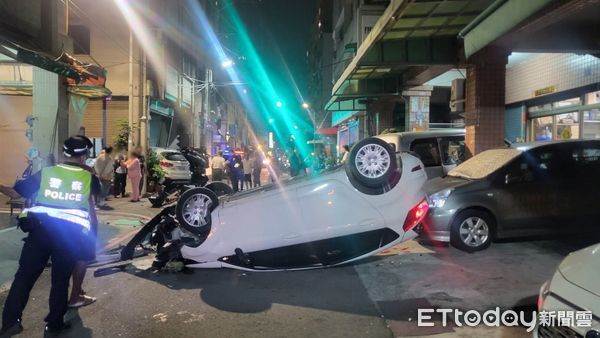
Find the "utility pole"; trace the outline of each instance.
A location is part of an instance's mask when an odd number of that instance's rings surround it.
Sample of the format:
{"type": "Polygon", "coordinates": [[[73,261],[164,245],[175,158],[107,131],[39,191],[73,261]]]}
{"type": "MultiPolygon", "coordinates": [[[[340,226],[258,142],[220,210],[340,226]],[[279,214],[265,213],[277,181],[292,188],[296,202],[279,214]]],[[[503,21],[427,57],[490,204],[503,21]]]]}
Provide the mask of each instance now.
{"type": "MultiPolygon", "coordinates": [[[[206,129],[207,123],[209,119],[210,113],[210,88],[212,84],[213,77],[212,70],[207,67],[205,73],[205,88],[203,104],[204,106],[204,115],[203,117],[204,121],[203,126],[204,124],[204,129],[202,133],[202,141],[206,141],[206,129]]],[[[208,153],[212,149],[207,149],[208,153]]],[[[212,145],[212,140],[210,140],[210,141],[212,145]]]]}
{"type": "Polygon", "coordinates": [[[134,102],[133,66],[133,33],[130,27],[129,36],[129,58],[128,62],[129,70],[129,86],[128,109],[128,125],[129,129],[128,140],[128,152],[131,152],[133,148],[133,127],[134,111],[133,106],[134,102]]]}

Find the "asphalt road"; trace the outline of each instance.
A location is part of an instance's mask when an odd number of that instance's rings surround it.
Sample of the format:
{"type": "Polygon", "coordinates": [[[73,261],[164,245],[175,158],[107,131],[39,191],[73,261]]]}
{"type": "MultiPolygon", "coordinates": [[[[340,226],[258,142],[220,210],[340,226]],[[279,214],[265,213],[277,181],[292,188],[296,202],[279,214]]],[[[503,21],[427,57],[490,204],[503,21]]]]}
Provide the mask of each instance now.
{"type": "MultiPolygon", "coordinates": [[[[507,328],[497,329],[435,326],[426,328],[416,326],[417,308],[438,307],[485,310],[499,306],[506,309],[533,309],[540,285],[550,277],[563,257],[569,252],[593,244],[583,239],[552,240],[495,243],[485,252],[469,254],[447,247],[438,247],[416,241],[407,242],[379,255],[352,265],[327,269],[290,272],[247,273],[233,270],[195,270],[182,273],[150,272],[151,257],[139,259],[122,271],[100,277],[87,276],[86,287],[87,292],[98,297],[97,304],[67,314],[74,326],[64,337],[273,337],[411,337],[531,337],[523,328],[507,328]]],[[[36,286],[24,318],[25,330],[22,337],[40,337],[46,312],[49,275],[46,271],[36,286]]],[[[0,302],[4,301],[5,293],[1,293],[0,302]]]]}

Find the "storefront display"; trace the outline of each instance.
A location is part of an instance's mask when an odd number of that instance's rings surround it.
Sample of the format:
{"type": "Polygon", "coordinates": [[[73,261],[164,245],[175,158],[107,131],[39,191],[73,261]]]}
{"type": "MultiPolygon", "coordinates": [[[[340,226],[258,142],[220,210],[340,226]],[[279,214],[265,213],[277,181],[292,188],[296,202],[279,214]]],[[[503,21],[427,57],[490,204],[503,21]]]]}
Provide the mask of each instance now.
{"type": "Polygon", "coordinates": [[[556,134],[555,139],[559,140],[574,139],[580,139],[579,126],[579,112],[572,112],[570,113],[560,114],[556,116],[556,134]]]}
{"type": "Polygon", "coordinates": [[[533,119],[533,132],[535,141],[549,141],[553,139],[553,116],[547,116],[533,119]]]}
{"type": "Polygon", "coordinates": [[[583,93],[581,96],[534,106],[527,107],[527,111],[529,124],[529,135],[528,139],[532,141],[544,141],[578,139],[600,139],[600,91],[583,93]]]}
{"type": "Polygon", "coordinates": [[[174,113],[174,109],[164,102],[156,99],[151,99],[149,102],[149,110],[150,114],[149,125],[149,146],[154,147],[165,147],[167,146],[170,135],[174,113]]]}
{"type": "Polygon", "coordinates": [[[583,111],[583,139],[600,139],[600,109],[593,109],[589,110],[583,111]]]}

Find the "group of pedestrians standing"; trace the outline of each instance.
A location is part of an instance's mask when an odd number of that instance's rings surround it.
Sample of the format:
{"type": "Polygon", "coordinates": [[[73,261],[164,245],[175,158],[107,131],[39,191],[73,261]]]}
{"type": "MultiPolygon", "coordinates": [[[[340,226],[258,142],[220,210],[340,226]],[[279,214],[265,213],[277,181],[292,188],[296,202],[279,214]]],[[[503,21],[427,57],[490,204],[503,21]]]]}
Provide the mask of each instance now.
{"type": "Polygon", "coordinates": [[[212,181],[222,181],[227,173],[234,192],[243,191],[243,190],[261,186],[260,177],[263,166],[263,154],[257,151],[253,153],[246,153],[242,159],[241,155],[234,155],[229,159],[225,159],[222,152],[220,152],[211,159],[212,181]]]}
{"type": "Polygon", "coordinates": [[[130,153],[127,159],[124,154],[119,154],[113,159],[112,155],[114,147],[108,146],[102,150],[101,154],[97,158],[94,167],[94,169],[101,183],[101,190],[97,200],[97,206],[100,208],[107,208],[106,200],[111,191],[110,190],[112,185],[113,190],[112,192],[115,198],[125,197],[127,178],[129,178],[132,187],[131,202],[139,202],[143,183],[144,158],[141,147],[136,148],[130,153]]]}

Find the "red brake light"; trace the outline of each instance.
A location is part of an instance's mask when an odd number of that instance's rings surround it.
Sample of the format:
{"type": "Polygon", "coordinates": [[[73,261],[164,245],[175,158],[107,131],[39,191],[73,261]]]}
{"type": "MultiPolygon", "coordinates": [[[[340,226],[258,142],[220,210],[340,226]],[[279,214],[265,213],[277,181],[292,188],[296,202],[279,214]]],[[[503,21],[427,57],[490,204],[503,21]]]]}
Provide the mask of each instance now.
{"type": "Polygon", "coordinates": [[[173,164],[169,162],[163,161],[161,161],[160,164],[161,167],[173,167],[173,164]]]}
{"type": "Polygon", "coordinates": [[[403,226],[405,232],[410,230],[413,228],[423,220],[427,213],[429,208],[429,205],[426,199],[424,199],[409,211],[403,226]]]}

